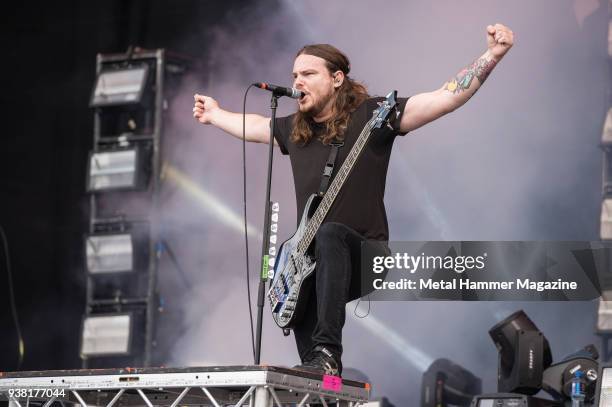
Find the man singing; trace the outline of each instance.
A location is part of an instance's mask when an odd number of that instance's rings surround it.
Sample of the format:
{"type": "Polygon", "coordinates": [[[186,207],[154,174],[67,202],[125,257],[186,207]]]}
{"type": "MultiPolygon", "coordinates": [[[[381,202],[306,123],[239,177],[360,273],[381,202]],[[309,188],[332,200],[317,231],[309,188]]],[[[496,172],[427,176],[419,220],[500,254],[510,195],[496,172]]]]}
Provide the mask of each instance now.
{"type": "MultiPolygon", "coordinates": [[[[387,168],[395,136],[403,135],[455,110],[469,100],[480,87],[497,64],[513,45],[513,32],[500,23],[486,27],[488,49],[470,65],[464,68],[438,90],[398,99],[399,115],[389,127],[369,140],[316,235],[314,243],[315,273],[312,277],[313,283],[303,297],[307,304],[305,313],[293,328],[298,351],[302,364],[295,368],[317,373],[341,375],[342,331],[345,321],[345,303],[366,294],[361,290],[360,263],[360,243],[367,240],[388,241],[388,225],[383,201],[387,168]]],[[[283,154],[289,154],[293,172],[298,212],[300,218],[310,194],[318,193],[322,174],[334,142],[345,143],[339,148],[334,173],[339,169],[381,98],[371,98],[364,86],[350,77],[350,62],[343,53],[331,45],[317,44],[303,47],[297,54],[293,68],[294,86],[304,94],[298,101],[298,111],[290,116],[276,119],[274,139],[283,154]]],[[[193,115],[200,123],[213,125],[238,138],[242,138],[242,115],[223,110],[214,98],[196,94],[193,115]]],[[[246,141],[269,143],[270,118],[249,113],[246,117],[246,141]]]]}

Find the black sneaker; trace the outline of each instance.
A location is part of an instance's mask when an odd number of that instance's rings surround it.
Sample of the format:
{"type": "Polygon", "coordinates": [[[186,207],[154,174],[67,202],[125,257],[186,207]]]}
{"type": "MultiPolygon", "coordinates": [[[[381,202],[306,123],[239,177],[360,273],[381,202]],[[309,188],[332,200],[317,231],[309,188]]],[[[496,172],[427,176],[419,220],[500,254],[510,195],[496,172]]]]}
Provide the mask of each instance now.
{"type": "Polygon", "coordinates": [[[297,369],[313,373],[337,376],[341,376],[342,370],[342,365],[340,358],[336,358],[326,347],[317,346],[310,354],[307,360],[306,360],[300,365],[294,367],[297,369]]]}

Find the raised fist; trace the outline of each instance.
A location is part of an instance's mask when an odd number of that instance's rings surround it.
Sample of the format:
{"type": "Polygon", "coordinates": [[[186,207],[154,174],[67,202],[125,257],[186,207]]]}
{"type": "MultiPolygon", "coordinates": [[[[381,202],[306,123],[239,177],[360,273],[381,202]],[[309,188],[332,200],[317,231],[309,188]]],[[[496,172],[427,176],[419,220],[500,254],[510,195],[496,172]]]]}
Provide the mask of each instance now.
{"type": "Polygon", "coordinates": [[[497,24],[487,26],[487,42],[488,48],[494,58],[498,60],[504,56],[513,45],[514,39],[513,32],[507,27],[499,23],[497,24]]]}

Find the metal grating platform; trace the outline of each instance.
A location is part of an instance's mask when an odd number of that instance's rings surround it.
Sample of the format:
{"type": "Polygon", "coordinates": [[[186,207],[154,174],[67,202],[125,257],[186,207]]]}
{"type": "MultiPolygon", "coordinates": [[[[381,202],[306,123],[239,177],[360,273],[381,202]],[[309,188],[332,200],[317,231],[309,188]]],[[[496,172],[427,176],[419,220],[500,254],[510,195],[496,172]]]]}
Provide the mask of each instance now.
{"type": "Polygon", "coordinates": [[[78,404],[84,407],[95,406],[149,406],[236,406],[265,407],[329,405],[352,407],[360,406],[369,399],[370,385],[331,376],[323,376],[288,368],[269,366],[230,366],[224,367],[154,368],[94,369],[0,373],[0,400],[11,401],[16,407],[24,407],[34,400],[47,407],[55,401],[78,404]]]}

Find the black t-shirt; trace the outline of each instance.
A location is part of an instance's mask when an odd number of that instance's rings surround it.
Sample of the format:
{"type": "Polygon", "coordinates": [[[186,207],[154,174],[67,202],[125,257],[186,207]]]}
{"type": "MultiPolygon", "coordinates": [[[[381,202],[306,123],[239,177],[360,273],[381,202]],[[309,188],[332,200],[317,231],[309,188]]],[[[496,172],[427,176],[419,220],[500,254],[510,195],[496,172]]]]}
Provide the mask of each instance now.
{"type": "MultiPolygon", "coordinates": [[[[399,132],[399,122],[408,98],[398,98],[398,118],[392,123],[393,129],[386,127],[373,133],[337,196],[326,217],[324,222],[339,222],[352,228],[369,239],[388,240],[388,227],[386,213],[383,201],[388,165],[395,136],[404,134],[399,132]]],[[[318,192],[324,168],[330,153],[331,146],[323,144],[318,137],[325,129],[325,125],[311,122],[314,136],[306,145],[293,143],[290,139],[294,115],[276,119],[274,136],[283,154],[289,154],[294,178],[299,223],[308,198],[318,192]]],[[[332,177],[337,173],[365,125],[370,119],[379,102],[386,98],[379,97],[366,99],[351,115],[347,130],[344,136],[344,145],[340,148],[332,177]]]]}

